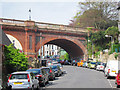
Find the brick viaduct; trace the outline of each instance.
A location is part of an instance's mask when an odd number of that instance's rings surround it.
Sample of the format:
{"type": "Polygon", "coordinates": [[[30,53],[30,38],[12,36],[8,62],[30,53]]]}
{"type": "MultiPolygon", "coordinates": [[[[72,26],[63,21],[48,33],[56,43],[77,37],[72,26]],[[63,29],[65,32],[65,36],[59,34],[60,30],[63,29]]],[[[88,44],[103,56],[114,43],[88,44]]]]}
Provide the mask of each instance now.
{"type": "Polygon", "coordinates": [[[23,51],[27,56],[27,57],[31,57],[33,58],[38,55],[38,51],[43,45],[48,44],[53,44],[59,46],[68,52],[71,58],[82,57],[85,59],[87,58],[86,42],[87,30],[85,29],[80,28],[76,27],[73,27],[65,25],[54,24],[38,22],[31,21],[27,21],[11,19],[2,19],[1,17],[0,22],[1,25],[2,23],[2,30],[7,34],[11,35],[17,39],[20,43],[22,45],[23,51]],[[30,47],[30,42],[32,42],[31,45],[30,47]],[[30,38],[31,35],[31,40],[30,38]]]}

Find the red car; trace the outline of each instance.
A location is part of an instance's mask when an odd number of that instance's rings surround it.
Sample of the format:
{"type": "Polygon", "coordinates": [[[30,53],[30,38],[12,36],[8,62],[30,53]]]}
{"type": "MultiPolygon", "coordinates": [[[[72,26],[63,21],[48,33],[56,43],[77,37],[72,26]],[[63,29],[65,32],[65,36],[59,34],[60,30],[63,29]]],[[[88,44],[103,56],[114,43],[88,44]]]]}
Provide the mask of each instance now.
{"type": "Polygon", "coordinates": [[[117,84],[117,88],[120,87],[120,71],[119,69],[117,76],[116,75],[116,79],[115,83],[117,84]]]}

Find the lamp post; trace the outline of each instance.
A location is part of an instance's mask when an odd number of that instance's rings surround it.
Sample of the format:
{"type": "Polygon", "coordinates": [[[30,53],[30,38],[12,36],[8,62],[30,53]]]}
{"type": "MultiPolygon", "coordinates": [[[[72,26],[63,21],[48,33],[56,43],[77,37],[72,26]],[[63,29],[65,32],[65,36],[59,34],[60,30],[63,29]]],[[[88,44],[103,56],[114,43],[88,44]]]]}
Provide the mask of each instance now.
{"type": "Polygon", "coordinates": [[[108,35],[105,35],[105,37],[110,37],[111,39],[111,40],[112,52],[113,54],[113,47],[112,36],[108,35]]]}

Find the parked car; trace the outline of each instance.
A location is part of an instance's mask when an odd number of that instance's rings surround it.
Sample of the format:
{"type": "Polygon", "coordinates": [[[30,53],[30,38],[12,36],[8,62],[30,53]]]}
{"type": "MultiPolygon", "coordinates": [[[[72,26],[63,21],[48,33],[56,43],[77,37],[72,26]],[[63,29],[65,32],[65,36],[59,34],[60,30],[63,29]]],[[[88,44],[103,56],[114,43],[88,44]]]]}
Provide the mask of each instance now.
{"type": "Polygon", "coordinates": [[[64,63],[64,65],[70,65],[71,64],[67,59],[64,63]]]}
{"type": "Polygon", "coordinates": [[[112,77],[116,77],[118,75],[115,73],[118,73],[118,61],[116,60],[109,60],[106,65],[104,73],[107,78],[112,77]]]}
{"type": "Polygon", "coordinates": [[[89,65],[90,61],[87,61],[87,65],[86,63],[87,66],[85,67],[89,68],[89,65]]]}
{"type": "Polygon", "coordinates": [[[43,68],[47,73],[49,76],[48,75],[49,79],[50,80],[55,80],[55,74],[51,67],[43,67],[43,68]]]}
{"type": "Polygon", "coordinates": [[[20,71],[22,72],[17,72],[11,73],[10,77],[9,75],[8,83],[8,87],[11,87],[9,89],[13,90],[14,89],[19,89],[21,90],[24,89],[22,90],[27,89],[34,90],[34,88],[39,89],[39,82],[37,78],[36,79],[34,73],[30,72],[26,72],[25,70],[24,72],[20,71]]]}
{"type": "Polygon", "coordinates": [[[96,62],[95,69],[98,67],[96,66],[101,64],[101,62],[100,62],[96,62]]]}
{"type": "Polygon", "coordinates": [[[73,60],[71,63],[72,66],[77,66],[77,60],[73,60]]]}
{"type": "Polygon", "coordinates": [[[47,66],[52,65],[52,60],[47,60],[47,66]]]}
{"type": "Polygon", "coordinates": [[[120,70],[119,70],[116,77],[115,83],[117,86],[118,89],[120,86],[120,70]]]}
{"type": "Polygon", "coordinates": [[[79,66],[80,68],[80,64],[81,64],[79,60],[77,63],[78,68],[79,66]]]}
{"type": "Polygon", "coordinates": [[[88,65],[89,68],[91,69],[95,69],[96,62],[91,61],[88,65]]]}
{"type": "Polygon", "coordinates": [[[87,64],[88,64],[86,60],[84,63],[83,61],[83,67],[87,68],[87,64]]]}
{"type": "Polygon", "coordinates": [[[62,66],[59,62],[59,64],[54,64],[58,66],[59,66],[63,74],[63,64],[62,66]]]}
{"type": "Polygon", "coordinates": [[[63,66],[65,61],[63,60],[62,60],[60,62],[63,66]]]}
{"type": "Polygon", "coordinates": [[[105,70],[104,69],[104,63],[100,62],[99,62],[96,67],[96,70],[101,71],[105,70]]]}
{"type": "Polygon", "coordinates": [[[42,59],[41,61],[40,59],[41,66],[45,66],[46,68],[47,64],[47,59],[42,59]]]}
{"type": "Polygon", "coordinates": [[[37,76],[35,76],[39,81],[40,86],[45,86],[46,82],[47,84],[49,80],[47,72],[42,68],[37,68],[39,69],[28,69],[27,72],[31,72],[35,74],[37,76]]]}
{"type": "Polygon", "coordinates": [[[57,62],[60,63],[62,61],[59,59],[57,59],[57,62]]]}
{"type": "Polygon", "coordinates": [[[51,67],[53,71],[54,69],[55,76],[59,76],[63,73],[62,72],[59,66],[57,65],[52,65],[49,67],[51,67]]]}

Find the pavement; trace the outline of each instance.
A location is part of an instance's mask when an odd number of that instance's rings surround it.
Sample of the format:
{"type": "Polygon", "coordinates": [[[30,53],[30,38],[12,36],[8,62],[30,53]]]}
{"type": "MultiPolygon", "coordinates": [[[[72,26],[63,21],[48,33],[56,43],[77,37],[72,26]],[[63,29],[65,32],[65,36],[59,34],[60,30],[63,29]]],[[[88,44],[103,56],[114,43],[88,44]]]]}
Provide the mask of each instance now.
{"type": "Polygon", "coordinates": [[[63,68],[66,72],[66,73],[59,77],[56,77],[56,80],[48,82],[50,83],[48,84],[47,84],[45,88],[109,88],[113,89],[116,88],[115,81],[115,79],[114,78],[108,79],[105,77],[103,72],[101,71],[97,71],[93,69],[83,68],[84,67],[70,66],[64,66],[64,68],[63,68]]]}

